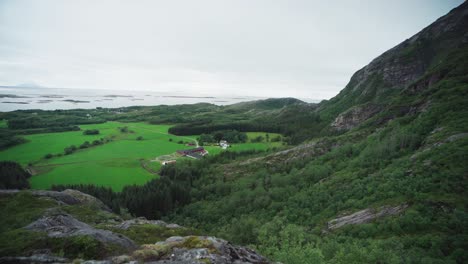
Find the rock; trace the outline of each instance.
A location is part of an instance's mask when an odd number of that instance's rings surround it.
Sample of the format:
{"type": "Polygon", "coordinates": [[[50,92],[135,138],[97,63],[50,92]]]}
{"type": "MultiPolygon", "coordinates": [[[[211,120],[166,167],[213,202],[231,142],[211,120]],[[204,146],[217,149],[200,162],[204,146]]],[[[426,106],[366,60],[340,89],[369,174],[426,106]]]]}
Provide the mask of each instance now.
{"type": "Polygon", "coordinates": [[[69,195],[73,197],[78,200],[80,204],[92,206],[94,206],[102,210],[109,211],[107,212],[112,212],[109,207],[106,206],[102,201],[98,199],[93,196],[83,193],[79,191],[70,189],[67,189],[61,192],[61,193],[69,195]]]}
{"type": "Polygon", "coordinates": [[[133,219],[124,221],[114,227],[121,229],[126,230],[135,225],[142,225],[146,224],[159,226],[168,228],[173,229],[178,228],[182,228],[182,227],[176,224],[167,224],[166,222],[159,220],[147,220],[147,219],[143,217],[133,219]]]}
{"type": "Polygon", "coordinates": [[[134,261],[133,258],[127,255],[122,255],[120,256],[116,256],[111,258],[111,262],[114,264],[123,264],[132,263],[134,261]]]}
{"type": "Polygon", "coordinates": [[[446,142],[451,142],[464,138],[468,136],[468,133],[458,133],[460,134],[456,134],[449,137],[444,141],[446,142]]]}
{"type": "Polygon", "coordinates": [[[38,254],[30,256],[26,257],[25,256],[11,257],[0,257],[0,264],[19,264],[40,263],[71,263],[68,259],[47,254],[38,254]]]}
{"type": "Polygon", "coordinates": [[[350,109],[338,115],[338,117],[332,122],[331,127],[337,130],[348,130],[353,128],[359,125],[363,122],[370,118],[380,111],[381,108],[379,106],[370,104],[365,105],[357,106],[350,109]]]}
{"type": "Polygon", "coordinates": [[[152,245],[143,245],[141,250],[134,251],[134,256],[139,259],[145,261],[153,260],[151,263],[169,263],[173,264],[178,263],[217,263],[221,264],[228,263],[269,263],[267,259],[250,249],[243,247],[233,245],[226,241],[215,237],[199,236],[189,236],[185,237],[171,237],[165,240],[152,245]]]}
{"type": "Polygon", "coordinates": [[[33,196],[46,197],[48,197],[57,201],[58,203],[68,205],[75,205],[80,204],[80,200],[68,194],[66,194],[62,192],[53,191],[39,190],[34,190],[30,191],[33,196]]]}
{"type": "Polygon", "coordinates": [[[136,247],[135,243],[128,238],[122,235],[113,233],[114,232],[94,228],[76,219],[70,215],[63,213],[57,213],[53,215],[45,215],[39,219],[25,227],[26,229],[35,231],[46,232],[49,237],[64,237],[84,235],[90,236],[103,243],[109,243],[118,245],[126,249],[135,249],[136,247]]]}
{"type": "MultiPolygon", "coordinates": [[[[100,209],[105,211],[112,212],[103,202],[96,198],[92,196],[75,190],[68,189],[61,192],[55,191],[39,190],[35,190],[21,191],[22,192],[27,192],[37,197],[47,197],[52,199],[56,201],[61,205],[84,205],[95,206],[100,209]]],[[[20,190],[0,190],[0,196],[6,196],[18,194],[20,190]]]]}
{"type": "Polygon", "coordinates": [[[112,262],[108,260],[88,260],[81,262],[81,264],[112,264],[112,262]]]}
{"type": "Polygon", "coordinates": [[[349,224],[359,224],[368,223],[376,219],[386,217],[386,216],[397,215],[404,211],[408,207],[407,203],[393,207],[389,206],[383,206],[376,210],[370,208],[359,211],[352,214],[340,217],[332,220],[327,223],[327,227],[329,230],[333,230],[349,224]]]}

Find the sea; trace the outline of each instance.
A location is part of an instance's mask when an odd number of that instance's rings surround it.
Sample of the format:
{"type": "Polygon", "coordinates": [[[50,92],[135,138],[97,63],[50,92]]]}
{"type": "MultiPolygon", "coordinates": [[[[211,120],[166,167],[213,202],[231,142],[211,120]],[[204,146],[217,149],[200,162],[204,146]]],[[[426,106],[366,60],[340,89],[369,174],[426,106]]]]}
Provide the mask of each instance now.
{"type": "MultiPolygon", "coordinates": [[[[268,97],[238,96],[215,96],[196,94],[187,94],[183,92],[163,92],[128,90],[116,90],[57,88],[29,88],[9,86],[0,86],[0,112],[4,112],[18,110],[39,109],[44,110],[71,109],[93,109],[97,107],[108,108],[115,108],[133,106],[175,105],[182,104],[209,103],[217,105],[228,105],[248,101],[265,99],[268,97]]],[[[298,99],[311,103],[319,102],[320,100],[299,98],[298,99]]]]}

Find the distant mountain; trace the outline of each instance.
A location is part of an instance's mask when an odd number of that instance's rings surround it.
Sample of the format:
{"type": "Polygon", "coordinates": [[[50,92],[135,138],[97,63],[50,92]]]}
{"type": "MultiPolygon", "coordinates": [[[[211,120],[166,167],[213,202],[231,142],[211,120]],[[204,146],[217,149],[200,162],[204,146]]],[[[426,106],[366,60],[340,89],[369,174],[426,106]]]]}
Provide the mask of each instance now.
{"type": "Polygon", "coordinates": [[[38,83],[30,82],[26,82],[28,83],[24,83],[16,85],[0,85],[0,87],[8,88],[25,89],[46,89],[49,87],[45,87],[37,84],[38,83]]]}

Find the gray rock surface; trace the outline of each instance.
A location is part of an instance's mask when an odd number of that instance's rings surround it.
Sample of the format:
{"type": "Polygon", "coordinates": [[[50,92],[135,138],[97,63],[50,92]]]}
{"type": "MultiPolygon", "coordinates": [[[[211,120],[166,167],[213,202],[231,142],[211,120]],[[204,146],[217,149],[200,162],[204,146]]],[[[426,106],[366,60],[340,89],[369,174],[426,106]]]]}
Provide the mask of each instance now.
{"type": "Polygon", "coordinates": [[[353,128],[359,125],[363,122],[370,118],[380,111],[381,108],[379,106],[370,104],[358,106],[352,108],[345,112],[340,114],[330,126],[338,130],[348,130],[353,128]]]}
{"type": "Polygon", "coordinates": [[[0,264],[25,264],[34,263],[38,264],[43,263],[71,263],[68,259],[51,255],[47,254],[37,254],[35,255],[29,256],[7,257],[0,257],[0,264]]]}
{"type": "Polygon", "coordinates": [[[70,215],[63,213],[58,213],[51,215],[44,215],[39,219],[25,227],[26,229],[36,231],[46,232],[49,237],[63,237],[85,235],[90,236],[103,243],[110,243],[118,245],[126,249],[135,249],[136,247],[135,243],[128,238],[122,235],[113,233],[114,232],[94,228],[76,219],[70,215]]]}
{"type": "Polygon", "coordinates": [[[407,204],[403,204],[396,206],[383,206],[376,210],[370,208],[359,211],[352,214],[346,215],[332,220],[327,223],[327,229],[332,230],[342,227],[346,225],[355,224],[359,224],[368,223],[376,219],[384,217],[393,215],[397,215],[404,211],[408,206],[407,204]]]}
{"type": "Polygon", "coordinates": [[[20,192],[28,192],[34,196],[39,197],[47,197],[52,199],[56,201],[61,205],[88,205],[95,206],[100,209],[105,211],[112,212],[103,202],[96,198],[92,196],[75,190],[68,189],[61,192],[56,191],[38,190],[28,190],[24,191],[16,190],[0,190],[0,196],[6,196],[18,194],[20,192]]]}
{"type": "Polygon", "coordinates": [[[147,220],[147,219],[143,217],[140,217],[124,221],[114,227],[126,230],[132,226],[139,225],[149,224],[150,225],[155,225],[172,229],[178,228],[182,228],[182,227],[176,224],[168,224],[165,222],[161,220],[147,220]]]}
{"type": "Polygon", "coordinates": [[[215,237],[205,236],[189,236],[185,237],[170,237],[164,241],[158,242],[152,246],[150,245],[146,247],[144,254],[139,254],[141,255],[153,257],[152,262],[146,262],[149,263],[168,263],[172,264],[181,263],[217,263],[221,264],[238,263],[269,263],[269,261],[254,251],[244,247],[233,245],[227,241],[215,237]],[[154,251],[153,255],[150,251],[154,251]]]}

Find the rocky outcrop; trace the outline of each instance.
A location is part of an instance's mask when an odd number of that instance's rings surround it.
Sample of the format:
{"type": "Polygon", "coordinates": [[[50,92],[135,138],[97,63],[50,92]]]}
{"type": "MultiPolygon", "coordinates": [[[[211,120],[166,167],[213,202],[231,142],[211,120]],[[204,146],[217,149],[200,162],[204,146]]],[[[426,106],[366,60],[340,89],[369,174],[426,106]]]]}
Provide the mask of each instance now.
{"type": "Polygon", "coordinates": [[[371,104],[364,105],[358,106],[352,108],[345,112],[340,114],[332,123],[330,126],[337,130],[348,130],[353,128],[359,125],[373,116],[380,111],[381,108],[379,106],[371,104]]]}
{"type": "Polygon", "coordinates": [[[28,264],[33,263],[37,264],[44,263],[71,263],[68,259],[61,257],[51,255],[47,254],[34,254],[36,255],[29,256],[7,257],[0,257],[0,264],[28,264]]]}
{"type": "Polygon", "coordinates": [[[134,249],[138,246],[131,240],[123,235],[112,233],[114,232],[94,228],[76,219],[71,215],[63,213],[54,213],[56,214],[45,215],[39,219],[25,227],[25,229],[42,232],[46,232],[49,237],[54,237],[85,236],[90,236],[101,242],[105,243],[118,245],[126,249],[134,249]]]}
{"type": "Polygon", "coordinates": [[[161,220],[147,220],[147,219],[143,217],[133,219],[124,221],[114,227],[121,229],[126,230],[133,226],[138,225],[148,225],[146,224],[159,226],[171,229],[179,228],[183,228],[182,227],[176,224],[169,224],[161,220]]]}
{"type": "Polygon", "coordinates": [[[432,150],[443,145],[468,137],[468,133],[460,133],[449,136],[445,139],[423,147],[417,152],[413,154],[410,158],[413,161],[417,159],[420,155],[424,153],[432,150]]]}
{"type": "Polygon", "coordinates": [[[327,223],[327,229],[332,230],[342,227],[346,225],[355,224],[359,224],[368,223],[376,219],[381,218],[388,216],[397,215],[403,212],[408,206],[407,204],[402,204],[397,206],[384,206],[377,209],[372,209],[370,208],[359,211],[352,214],[343,216],[332,220],[327,223]]]}
{"type": "Polygon", "coordinates": [[[112,212],[103,202],[96,198],[92,196],[75,190],[68,189],[61,192],[56,191],[38,190],[29,190],[25,191],[15,190],[0,190],[0,196],[6,196],[15,195],[21,192],[27,192],[34,196],[39,197],[46,197],[55,200],[60,205],[85,205],[92,206],[101,210],[106,210],[104,211],[112,212]]]}
{"type": "Polygon", "coordinates": [[[79,204],[91,206],[98,208],[105,211],[112,212],[110,208],[105,205],[102,201],[88,194],[83,193],[79,191],[71,189],[67,189],[59,193],[61,193],[73,197],[80,202],[79,203],[79,204]]]}
{"type": "Polygon", "coordinates": [[[153,263],[217,263],[221,264],[236,263],[270,263],[266,259],[252,250],[244,247],[236,246],[224,240],[215,237],[203,236],[190,236],[186,237],[171,237],[163,241],[148,245],[143,245],[141,250],[134,251],[133,257],[142,261],[155,261],[153,263]]]}

